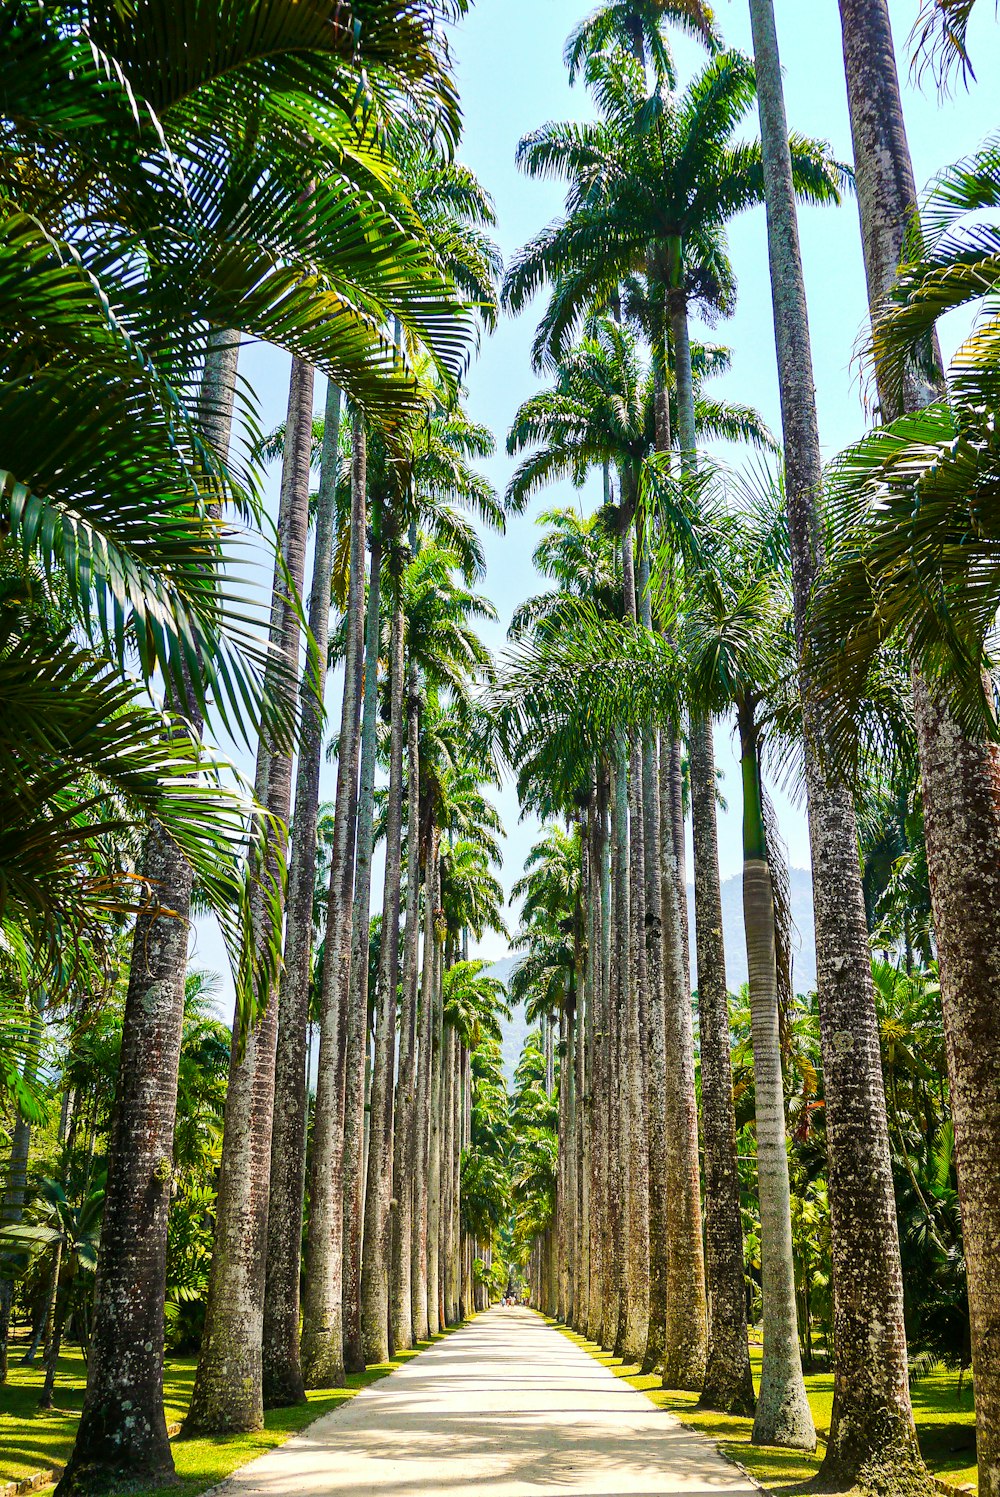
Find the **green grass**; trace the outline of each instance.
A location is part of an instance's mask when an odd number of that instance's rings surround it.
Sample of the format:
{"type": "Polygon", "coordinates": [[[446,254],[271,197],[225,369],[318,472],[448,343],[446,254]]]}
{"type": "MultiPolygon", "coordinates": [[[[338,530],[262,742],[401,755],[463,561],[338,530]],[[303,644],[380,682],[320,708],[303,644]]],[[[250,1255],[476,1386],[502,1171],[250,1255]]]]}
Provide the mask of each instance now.
{"type": "MultiPolygon", "coordinates": [[[[698,1395],[661,1389],[657,1376],[645,1376],[566,1327],[556,1328],[619,1376],[647,1395],[659,1407],[671,1411],[686,1424],[713,1440],[727,1457],[736,1461],[767,1488],[778,1493],[814,1478],[822,1461],[822,1443],[815,1457],[768,1447],[755,1447],[750,1443],[751,1420],[697,1409],[698,1395]]],[[[940,1370],[913,1385],[912,1398],[921,1452],[931,1472],[956,1485],[976,1484],[975,1431],[972,1391],[967,1376],[959,1397],[958,1374],[940,1370]]],[[[831,1373],[817,1373],[805,1379],[814,1421],[821,1439],[829,1432],[833,1395],[833,1378],[831,1373]]],[[[750,1345],[755,1381],[759,1386],[761,1347],[750,1345]]]]}
{"type": "MultiPolygon", "coordinates": [[[[83,1400],[87,1373],[79,1349],[72,1348],[60,1357],[52,1411],[38,1410],[37,1403],[44,1375],[42,1366],[22,1367],[13,1346],[8,1382],[0,1387],[0,1489],[8,1482],[21,1481],[42,1469],[58,1469],[65,1463],[72,1446],[83,1400]]],[[[264,1430],[253,1434],[172,1440],[172,1447],[180,1485],[149,1490],[144,1497],[195,1497],[253,1458],[277,1446],[317,1418],[339,1407],[358,1392],[392,1372],[442,1336],[437,1336],[385,1363],[371,1366],[362,1374],[350,1374],[345,1389],[309,1391],[306,1405],[266,1412],[264,1430]]],[[[168,1427],[183,1421],[193,1386],[196,1358],[167,1359],[164,1377],[164,1400],[168,1427]]]]}

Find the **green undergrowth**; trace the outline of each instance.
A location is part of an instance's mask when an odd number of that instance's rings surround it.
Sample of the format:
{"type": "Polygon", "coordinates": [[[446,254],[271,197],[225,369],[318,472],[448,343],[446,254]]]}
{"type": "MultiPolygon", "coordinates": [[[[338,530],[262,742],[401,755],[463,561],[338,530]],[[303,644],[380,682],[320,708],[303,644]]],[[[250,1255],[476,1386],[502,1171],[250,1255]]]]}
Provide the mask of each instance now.
{"type": "MultiPolygon", "coordinates": [[[[751,1444],[752,1420],[698,1409],[698,1394],[662,1389],[657,1375],[645,1375],[564,1326],[555,1328],[652,1400],[655,1405],[676,1415],[682,1422],[714,1441],[726,1457],[740,1464],[769,1491],[791,1493],[815,1477],[822,1461],[823,1439],[829,1431],[833,1397],[832,1373],[813,1374],[804,1379],[821,1444],[815,1456],[751,1444]]],[[[960,1393],[958,1374],[941,1369],[914,1384],[911,1394],[921,1451],[931,1473],[956,1485],[976,1485],[975,1428],[972,1391],[967,1377],[960,1393]]],[[[750,1344],[755,1384],[759,1386],[761,1346],[750,1344]]]]}
{"type": "MultiPolygon", "coordinates": [[[[37,1408],[44,1372],[41,1366],[22,1367],[13,1346],[8,1382],[0,1386],[0,1489],[9,1482],[20,1482],[42,1469],[59,1470],[69,1456],[82,1406],[86,1380],[86,1370],[80,1350],[73,1347],[60,1357],[52,1411],[37,1408]]],[[[350,1374],[344,1389],[309,1391],[306,1404],[266,1412],[264,1430],[244,1435],[186,1438],[174,1437],[172,1445],[179,1485],[145,1490],[140,1497],[196,1497],[251,1460],[282,1443],[316,1419],[338,1408],[362,1389],[383,1378],[458,1327],[454,1327],[385,1363],[370,1366],[363,1374],[350,1374]]],[[[164,1371],[164,1400],[168,1427],[183,1422],[193,1387],[196,1358],[170,1357],[164,1371]]]]}

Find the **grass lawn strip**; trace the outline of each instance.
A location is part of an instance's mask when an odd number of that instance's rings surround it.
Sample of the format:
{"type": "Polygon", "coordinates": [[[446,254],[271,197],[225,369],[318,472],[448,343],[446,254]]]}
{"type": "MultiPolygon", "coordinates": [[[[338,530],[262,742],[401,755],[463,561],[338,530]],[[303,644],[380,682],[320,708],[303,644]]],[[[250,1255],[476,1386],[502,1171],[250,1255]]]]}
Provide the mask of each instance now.
{"type": "MultiPolygon", "coordinates": [[[[78,1348],[59,1358],[53,1409],[45,1412],[36,1407],[45,1372],[40,1363],[24,1368],[13,1355],[7,1383],[0,1386],[0,1495],[9,1484],[27,1482],[41,1471],[52,1471],[57,1478],[71,1450],[82,1406],[86,1382],[86,1368],[78,1348]]],[[[173,1439],[172,1446],[179,1485],[147,1489],[141,1497],[197,1497],[260,1455],[284,1443],[289,1438],[456,1330],[458,1325],[359,1374],[348,1374],[346,1388],[308,1391],[306,1404],[265,1412],[265,1429],[249,1434],[173,1439]]],[[[168,1358],[164,1372],[164,1402],[168,1428],[182,1423],[190,1400],[197,1358],[168,1358]]]]}
{"type": "MultiPolygon", "coordinates": [[[[662,1389],[657,1375],[645,1375],[577,1333],[550,1321],[560,1332],[660,1407],[676,1415],[683,1423],[714,1441],[722,1453],[767,1489],[777,1493],[813,1479],[822,1462],[822,1448],[813,1456],[773,1447],[751,1445],[752,1420],[698,1409],[698,1394],[662,1389]]],[[[975,1427],[972,1390],[966,1375],[960,1397],[958,1374],[940,1370],[914,1384],[911,1393],[921,1452],[941,1491],[977,1490],[975,1455],[975,1427]]],[[[816,1428],[822,1442],[829,1432],[833,1395],[832,1373],[807,1375],[805,1382],[816,1428]]],[[[761,1347],[750,1344],[755,1386],[759,1386],[761,1347]]]]}

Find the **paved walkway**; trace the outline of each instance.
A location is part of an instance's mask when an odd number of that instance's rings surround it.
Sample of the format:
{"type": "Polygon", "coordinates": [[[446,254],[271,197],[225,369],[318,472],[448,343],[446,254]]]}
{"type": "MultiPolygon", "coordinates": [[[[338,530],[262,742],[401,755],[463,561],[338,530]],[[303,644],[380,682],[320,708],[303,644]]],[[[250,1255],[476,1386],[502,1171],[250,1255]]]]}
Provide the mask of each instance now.
{"type": "Polygon", "coordinates": [[[490,1497],[646,1497],[650,1494],[684,1493],[689,1497],[742,1496],[760,1491],[702,1440],[528,1310],[495,1307],[277,1448],[242,1469],[217,1489],[219,1497],[471,1497],[489,1492],[490,1497]]]}

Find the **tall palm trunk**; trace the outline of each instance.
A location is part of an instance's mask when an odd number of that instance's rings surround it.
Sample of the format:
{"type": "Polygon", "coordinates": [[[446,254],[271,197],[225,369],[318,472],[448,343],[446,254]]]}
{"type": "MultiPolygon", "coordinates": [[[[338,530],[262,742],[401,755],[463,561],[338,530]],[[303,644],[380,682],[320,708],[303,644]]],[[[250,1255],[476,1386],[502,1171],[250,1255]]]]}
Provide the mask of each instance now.
{"type": "Polygon", "coordinates": [[[589,1300],[589,1132],[587,1086],[588,1051],[592,1040],[592,975],[591,835],[590,826],[593,809],[593,797],[589,794],[587,807],[580,817],[581,861],[576,933],[578,998],[575,1019],[574,1068],[575,1133],[574,1148],[575,1189],[574,1194],[574,1234],[571,1247],[572,1303],[571,1328],[585,1334],[589,1300]]]}
{"type": "MultiPolygon", "coordinates": [[[[32,1125],[19,1108],[15,1116],[2,1203],[0,1207],[0,1225],[11,1225],[21,1221],[26,1192],[32,1125]]],[[[32,996],[25,1057],[22,1070],[23,1082],[30,1088],[37,1077],[43,1028],[44,989],[39,985],[32,996]]],[[[6,1382],[8,1373],[9,1332],[14,1280],[5,1277],[0,1283],[0,1383],[6,1382]]]]}
{"type": "Polygon", "coordinates": [[[365,1360],[370,1363],[384,1362],[390,1354],[389,1297],[389,1273],[391,1249],[391,1203],[393,1191],[393,1128],[395,1036],[399,966],[403,768],[404,624],[401,600],[397,597],[393,608],[390,665],[390,756],[383,908],[382,942],[378,978],[375,1055],[372,1076],[367,1190],[365,1196],[365,1227],[362,1272],[362,1329],[365,1360]]]}
{"type": "Polygon", "coordinates": [[[716,773],[711,719],[695,711],[690,721],[689,752],[693,836],[702,1114],[704,1143],[706,1276],[708,1315],[708,1347],[702,1405],[742,1416],[754,1415],[755,1399],[748,1349],[743,1244],[731,1060],[731,1044],[722,913],[716,810],[716,773]]]}
{"type": "Polygon", "coordinates": [[[417,1013],[417,992],[419,969],[420,876],[419,841],[419,675],[412,658],[407,673],[407,873],[400,1039],[399,1080],[396,1092],[393,1175],[396,1205],[392,1220],[392,1261],[390,1299],[390,1341],[395,1350],[409,1349],[413,1341],[413,1304],[411,1290],[411,1271],[416,1167],[417,1013]]]}
{"type": "MultiPolygon", "coordinates": [[[[643,849],[641,807],[641,748],[634,744],[628,749],[627,778],[619,783],[626,800],[624,821],[619,828],[619,854],[625,865],[625,881],[622,885],[619,1007],[620,1104],[618,1142],[623,1190],[622,1296],[615,1351],[631,1363],[641,1362],[645,1352],[649,1318],[649,1206],[647,1114],[641,1041],[647,976],[642,931],[643,908],[643,849]]],[[[624,613],[634,621],[637,617],[634,552],[631,527],[622,538],[624,613]]]]}
{"type": "MultiPolygon", "coordinates": [[[[826,779],[815,745],[822,743],[822,716],[804,672],[801,681],[806,730],[806,777],[812,861],[820,1017],[829,1166],[836,1359],[833,1414],[823,1476],[849,1486],[869,1461],[911,1463],[917,1456],[909,1394],[898,1239],[880,1055],[853,804],[847,789],[826,779]],[[871,1326],[881,1327],[875,1345],[871,1326]]],[[[796,627],[801,649],[813,580],[822,558],[819,507],[822,472],[809,331],[773,5],[767,0],[751,0],[765,174],[769,250],[784,441],[796,627]]],[[[864,180],[869,167],[859,159],[859,180],[864,180]]]]}
{"type": "Polygon", "coordinates": [[[591,1044],[588,1069],[588,1109],[590,1142],[589,1289],[586,1329],[587,1338],[598,1344],[604,1343],[603,1322],[608,1236],[607,1215],[609,1053],[608,987],[604,957],[610,910],[609,845],[607,833],[607,782],[603,764],[596,766],[597,773],[592,820],[590,902],[591,911],[593,986],[593,1018],[589,1027],[591,1044]]]}
{"type": "Polygon", "coordinates": [[[414,1341],[426,1340],[430,1333],[428,1302],[428,1266],[429,1244],[428,1233],[431,1082],[435,960],[436,943],[434,911],[438,888],[438,831],[433,827],[425,862],[424,927],[418,1041],[418,1067],[414,1135],[413,1248],[411,1289],[414,1341]]]}
{"type": "MultiPolygon", "coordinates": [[[[64,1493],[91,1490],[100,1480],[123,1478],[155,1486],[172,1479],[174,1466],[162,1407],[163,1309],[166,1286],[166,1247],[192,884],[192,870],[173,840],[156,826],[147,834],[142,867],[152,893],[135,922],[123,1024],[114,1118],[108,1152],[107,1176],[86,1395],[74,1447],[59,1489],[64,1493]]],[[[229,451],[239,343],[236,331],[215,333],[207,355],[201,394],[202,432],[223,460],[229,451]]],[[[202,721],[192,694],[182,711],[193,731],[200,732],[202,721]]]]}
{"type": "Polygon", "coordinates": [[[630,818],[630,975],[626,1049],[627,1115],[628,1122],[627,1147],[629,1182],[629,1221],[627,1251],[627,1278],[626,1331],[621,1343],[626,1362],[639,1366],[645,1357],[649,1330],[650,1253],[649,1116],[645,1052],[649,1005],[644,913],[644,839],[642,791],[642,747],[636,743],[630,757],[629,784],[630,818]]]}
{"type": "Polygon", "coordinates": [[[355,414],[352,437],[350,545],[346,648],[334,830],[329,886],[321,996],[320,1041],[310,1177],[310,1207],[303,1300],[302,1359],[306,1387],[342,1386],[344,1382],[342,1288],[343,1150],[347,1001],[350,960],[351,913],[353,906],[364,608],[364,568],[366,528],[367,455],[363,418],[355,414]]]}
{"type": "Polygon", "coordinates": [[[625,1254],[625,1235],[627,1231],[628,1172],[625,1106],[625,1058],[630,950],[628,828],[628,752],[623,743],[617,748],[612,807],[612,946],[609,1003],[609,1045],[610,1079],[607,1090],[608,1128],[607,1223],[609,1238],[606,1248],[607,1266],[604,1303],[604,1345],[619,1355],[625,1326],[624,1301],[626,1267],[625,1254]]]}
{"type": "Polygon", "coordinates": [[[455,1069],[457,1049],[455,1028],[447,1023],[444,1029],[442,1099],[442,1152],[441,1189],[443,1209],[441,1259],[443,1317],[445,1325],[455,1324],[457,1308],[457,1298],[453,1256],[453,1214],[457,1204],[454,1179],[455,1127],[455,1069]]]}
{"type": "Polygon", "coordinates": [[[816,1436],[802,1374],[798,1336],[778,1007],[773,888],[766,847],[756,725],[752,703],[743,703],[738,709],[743,789],[743,891],[753,1047],[764,1338],[761,1387],[752,1437],[755,1443],[815,1450],[816,1436]]]}
{"type": "MultiPolygon", "coordinates": [[[[996,1187],[996,1161],[1000,1154],[1000,1015],[995,1001],[1000,973],[1000,932],[996,917],[996,873],[1000,848],[1000,755],[995,745],[965,739],[941,694],[917,671],[913,672],[913,691],[935,935],[937,943],[968,1289],[976,1404],[979,1487],[982,1497],[1000,1495],[1000,1194],[996,1187]]],[[[889,14],[883,0],[844,0],[840,7],[869,302],[876,308],[894,281],[904,235],[911,224],[916,194],[896,71],[889,14]]],[[[931,379],[912,368],[904,388],[903,410],[916,411],[940,392],[940,364],[931,379]]],[[[879,386],[883,420],[900,415],[890,392],[879,386]]]]}
{"type": "Polygon", "coordinates": [[[263,1342],[264,1407],[280,1407],[305,1401],[300,1351],[300,1287],[308,1080],[306,1058],[318,815],[334,533],[335,529],[341,399],[340,390],[328,385],[308,622],[311,642],[300,689],[302,722],[293,819],[293,841],[288,886],[284,967],[281,979],[275,1081],[263,1342]]]}
{"type": "MultiPolygon", "coordinates": [[[[666,1128],[668,1225],[667,1319],[664,1352],[663,1386],[702,1391],[707,1353],[707,1319],[701,1210],[697,1112],[694,1084],[693,1028],[688,955],[686,890],[681,885],[680,862],[683,855],[683,822],[678,823],[676,774],[670,773],[670,818],[669,861],[673,863],[673,878],[664,882],[664,902],[674,905],[664,916],[664,945],[670,949],[670,966],[665,955],[665,1054],[668,1079],[666,1128]]],[[[677,391],[678,432],[683,472],[691,472],[695,462],[695,427],[687,303],[683,294],[671,294],[668,304],[677,391]]]]}
{"type": "MultiPolygon", "coordinates": [[[[219,1432],[254,1430],[263,1426],[262,1340],[278,995],[272,990],[262,1013],[246,1034],[238,1014],[234,1025],[216,1209],[216,1228],[201,1350],[186,1426],[192,1430],[219,1432]]],[[[303,587],[307,536],[314,375],[311,365],[293,360],[278,521],[281,560],[274,569],[270,639],[290,677],[298,668],[299,634],[296,600],[303,587]]],[[[268,832],[266,873],[283,895],[279,874],[291,808],[292,748],[262,736],[258,753],[257,794],[275,819],[268,832]]],[[[260,947],[270,938],[259,893],[250,908],[254,940],[260,947]]]]}
{"type": "MultiPolygon", "coordinates": [[[[436,931],[436,938],[431,947],[431,971],[428,1097],[427,1230],[427,1310],[429,1334],[434,1335],[442,1331],[441,1236],[442,1212],[441,1186],[442,1178],[442,1105],[443,1029],[441,1001],[444,952],[440,931],[436,931]]],[[[437,926],[437,910],[433,915],[437,926]]]]}
{"type": "MultiPolygon", "coordinates": [[[[655,729],[643,736],[641,773],[644,899],[644,939],[647,998],[642,1049],[643,1054],[648,1136],[649,1305],[647,1337],[641,1364],[643,1373],[652,1373],[662,1362],[666,1326],[668,1258],[667,1207],[667,1164],[665,1144],[667,1079],[665,1053],[665,997],[663,959],[663,928],[660,887],[662,835],[658,787],[658,747],[655,729]]],[[[644,545],[640,558],[640,617],[645,628],[652,628],[647,551],[644,545]]]]}
{"type": "Polygon", "coordinates": [[[349,1372],[363,1372],[365,1363],[361,1318],[361,1289],[365,1178],[366,1073],[368,1058],[368,985],[371,873],[373,850],[374,802],[377,745],[378,669],[381,639],[380,577],[382,548],[377,537],[371,543],[366,630],[354,895],[346,1036],[346,1072],[344,1130],[344,1275],[343,1296],[345,1369],[349,1372]]]}
{"type": "MultiPolygon", "coordinates": [[[[566,1323],[568,1260],[568,1245],[567,1238],[569,1222],[567,1164],[569,1149],[569,1124],[568,1091],[563,1063],[561,1064],[557,1105],[557,1145],[555,1218],[557,1273],[556,1298],[556,1318],[561,1323],[566,1323]]],[[[564,1063],[566,1034],[566,1012],[563,1004],[559,1014],[560,1050],[564,1063]]]]}

